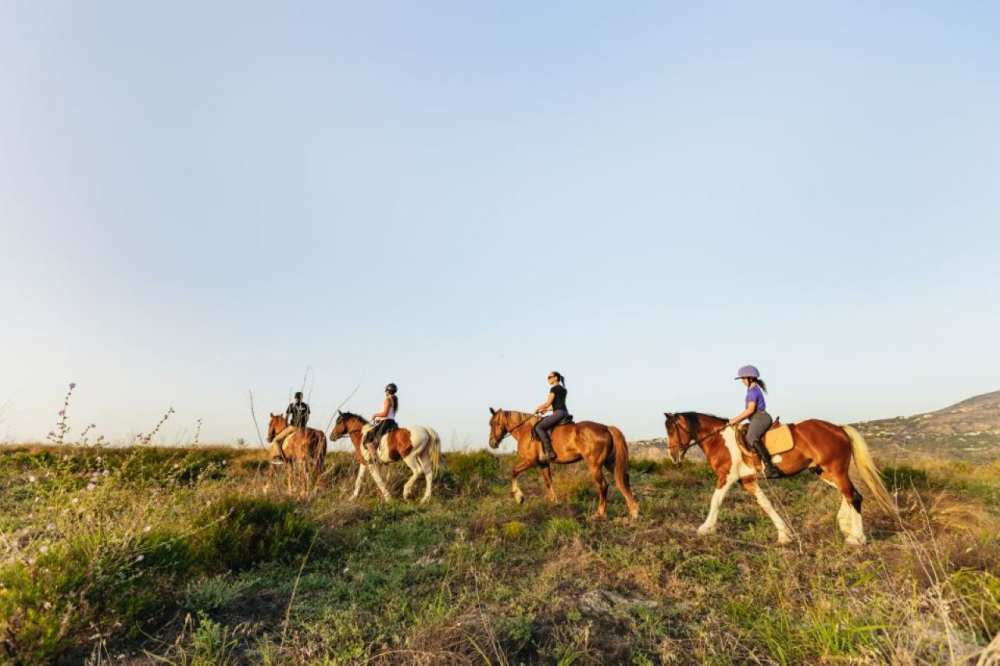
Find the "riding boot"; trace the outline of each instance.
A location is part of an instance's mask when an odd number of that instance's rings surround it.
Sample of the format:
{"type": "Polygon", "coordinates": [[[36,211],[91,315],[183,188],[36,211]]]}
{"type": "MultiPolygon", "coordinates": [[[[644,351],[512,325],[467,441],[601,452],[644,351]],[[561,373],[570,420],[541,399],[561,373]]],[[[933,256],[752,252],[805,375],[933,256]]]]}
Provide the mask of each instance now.
{"type": "Polygon", "coordinates": [[[765,478],[772,479],[782,477],[781,473],[774,465],[769,452],[761,441],[758,440],[754,445],[754,449],[761,460],[764,468],[763,474],[765,478]]]}
{"type": "Polygon", "coordinates": [[[548,462],[556,460],[557,456],[551,444],[551,442],[546,440],[542,442],[542,448],[543,452],[540,458],[541,462],[548,462]]]}

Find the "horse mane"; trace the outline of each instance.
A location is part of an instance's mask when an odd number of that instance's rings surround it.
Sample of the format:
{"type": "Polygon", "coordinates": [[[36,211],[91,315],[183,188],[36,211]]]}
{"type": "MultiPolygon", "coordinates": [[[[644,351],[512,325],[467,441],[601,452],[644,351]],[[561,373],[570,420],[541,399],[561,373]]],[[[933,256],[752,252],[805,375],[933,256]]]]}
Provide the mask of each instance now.
{"type": "Polygon", "coordinates": [[[345,420],[345,421],[351,418],[360,419],[363,423],[367,424],[369,421],[360,415],[350,412],[341,412],[339,416],[345,420]]]}
{"type": "Polygon", "coordinates": [[[704,417],[712,419],[721,420],[725,421],[725,418],[714,415],[690,411],[673,414],[674,418],[683,416],[691,426],[690,432],[697,433],[701,426],[700,418],[704,417]]]}
{"type": "Polygon", "coordinates": [[[533,418],[537,418],[535,414],[511,410],[504,410],[502,409],[497,411],[507,416],[506,424],[509,429],[511,427],[515,428],[519,427],[533,418]]]}

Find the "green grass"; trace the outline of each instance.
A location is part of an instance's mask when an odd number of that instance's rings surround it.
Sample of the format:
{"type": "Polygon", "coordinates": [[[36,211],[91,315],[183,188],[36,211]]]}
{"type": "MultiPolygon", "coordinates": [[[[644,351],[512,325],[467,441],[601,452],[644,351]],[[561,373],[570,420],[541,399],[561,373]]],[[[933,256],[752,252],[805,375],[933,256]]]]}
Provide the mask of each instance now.
{"type": "MultiPolygon", "coordinates": [[[[577,466],[555,468],[556,503],[548,502],[536,470],[520,477],[528,501],[518,506],[508,494],[512,458],[484,452],[449,454],[431,503],[380,502],[371,486],[358,502],[349,502],[354,466],[348,454],[330,453],[326,486],[307,497],[286,495],[283,481],[264,494],[264,453],[224,449],[10,447],[0,451],[0,651],[0,662],[82,661],[93,654],[178,664],[445,663],[884,663],[902,655],[924,664],[972,659],[1000,630],[1000,470],[947,461],[909,461],[886,470],[902,510],[899,520],[875,514],[865,516],[871,543],[861,550],[846,547],[835,523],[838,498],[832,489],[804,475],[766,486],[769,497],[799,537],[791,547],[778,548],[773,527],[751,498],[735,489],[723,506],[716,536],[701,539],[694,534],[708,509],[713,484],[704,464],[632,463],[633,486],[642,514],[634,523],[612,486],[607,521],[592,520],[597,498],[585,469],[577,466]]],[[[397,498],[408,471],[393,467],[388,478],[397,498]]]]}

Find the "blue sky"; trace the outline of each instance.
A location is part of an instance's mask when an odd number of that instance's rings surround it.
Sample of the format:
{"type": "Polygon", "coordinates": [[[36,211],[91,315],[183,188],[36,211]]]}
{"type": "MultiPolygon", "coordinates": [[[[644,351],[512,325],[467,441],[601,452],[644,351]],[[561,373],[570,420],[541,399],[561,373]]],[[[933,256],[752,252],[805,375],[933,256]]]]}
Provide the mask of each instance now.
{"type": "Polygon", "coordinates": [[[434,425],[452,445],[485,445],[489,405],[530,410],[544,399],[549,369],[565,373],[575,416],[616,423],[632,438],[660,435],[663,410],[691,409],[736,414],[743,395],[732,375],[745,362],[759,365],[771,387],[770,410],[788,420],[816,417],[847,422],[933,409],[1000,386],[997,248],[1000,244],[1000,11],[994,3],[488,3],[7,2],[0,7],[0,273],[4,291],[0,349],[0,437],[37,440],[52,428],[67,383],[78,382],[71,426],[94,422],[112,439],[147,430],[173,405],[163,442],[184,442],[202,417],[202,441],[255,440],[246,394],[253,389],[260,412],[281,409],[308,369],[314,420],[322,426],[360,381],[349,408],[369,414],[378,408],[385,382],[400,384],[401,422],[434,425]]]}

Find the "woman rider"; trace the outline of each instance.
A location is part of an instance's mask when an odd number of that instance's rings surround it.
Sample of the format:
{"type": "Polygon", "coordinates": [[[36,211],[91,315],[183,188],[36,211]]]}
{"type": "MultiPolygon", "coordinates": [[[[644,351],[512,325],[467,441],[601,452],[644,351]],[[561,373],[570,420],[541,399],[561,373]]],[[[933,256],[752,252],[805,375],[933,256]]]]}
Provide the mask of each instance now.
{"type": "Polygon", "coordinates": [[[540,414],[552,409],[552,413],[540,420],[534,427],[535,432],[541,442],[543,453],[541,457],[541,461],[552,461],[557,458],[550,441],[549,431],[553,428],[568,415],[566,404],[567,389],[565,387],[565,377],[558,372],[553,371],[548,374],[548,382],[551,387],[547,400],[534,411],[540,414]]]}
{"type": "Polygon", "coordinates": [[[772,418],[766,411],[766,403],[764,395],[767,391],[766,384],[760,377],[759,369],[752,365],[740,367],[737,377],[748,389],[745,401],[745,409],[742,413],[728,421],[728,425],[735,426],[749,417],[749,423],[746,436],[748,444],[760,457],[764,467],[764,478],[776,478],[783,476],[773,463],[769,453],[761,440],[762,435],[772,426],[772,418]]]}
{"type": "Polygon", "coordinates": [[[385,400],[381,412],[371,415],[376,424],[366,433],[364,442],[372,456],[372,461],[378,463],[377,455],[378,443],[383,435],[398,428],[395,420],[398,409],[397,385],[390,383],[385,388],[385,400]]]}

